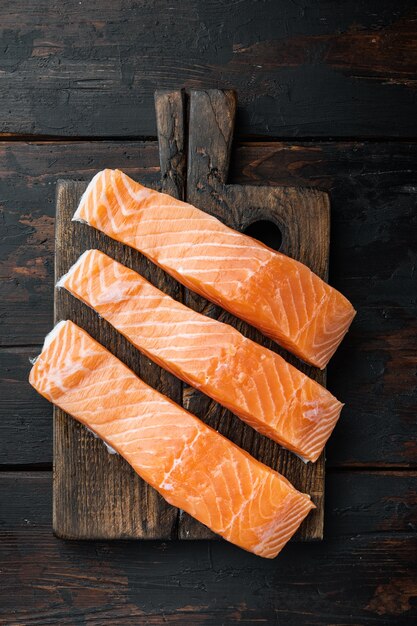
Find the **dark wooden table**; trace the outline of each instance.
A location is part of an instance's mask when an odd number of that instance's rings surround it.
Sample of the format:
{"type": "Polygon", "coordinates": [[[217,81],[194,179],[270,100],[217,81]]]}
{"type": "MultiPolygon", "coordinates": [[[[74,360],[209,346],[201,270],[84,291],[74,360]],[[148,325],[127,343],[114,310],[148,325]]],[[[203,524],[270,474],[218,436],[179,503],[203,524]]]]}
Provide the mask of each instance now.
{"type": "Polygon", "coordinates": [[[62,0],[17,0],[1,3],[0,109],[1,113],[0,347],[0,623],[8,625],[226,625],[230,624],[329,625],[411,625],[417,622],[417,445],[416,441],[417,283],[417,13],[414,0],[324,1],[186,0],[105,0],[96,3],[62,0]],[[331,282],[351,299],[358,311],[352,330],[328,369],[328,387],[347,404],[327,451],[325,540],[319,543],[290,544],[275,561],[264,561],[222,542],[64,542],[51,533],[51,407],[31,390],[27,382],[30,357],[36,354],[52,320],[55,182],[63,177],[87,180],[101,167],[119,167],[135,177],[159,178],[153,96],[155,88],[195,88],[236,88],[240,102],[230,178],[232,182],[312,186],[329,192],[332,204],[331,282]]]}

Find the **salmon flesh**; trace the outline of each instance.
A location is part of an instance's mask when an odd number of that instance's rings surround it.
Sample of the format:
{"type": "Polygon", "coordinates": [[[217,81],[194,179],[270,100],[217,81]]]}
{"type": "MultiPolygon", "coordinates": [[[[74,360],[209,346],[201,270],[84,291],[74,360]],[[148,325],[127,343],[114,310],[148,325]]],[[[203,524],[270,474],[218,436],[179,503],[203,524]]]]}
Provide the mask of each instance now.
{"type": "Polygon", "coordinates": [[[90,429],[127,460],[137,473],[154,488],[171,504],[182,509],[229,541],[249,551],[266,558],[274,558],[295,532],[314,505],[308,495],[299,492],[281,475],[258,461],[169,399],[147,385],[119,360],[74,323],[66,321],[59,323],[46,339],[44,346],[30,373],[30,382],[37,391],[90,429]]]}
{"type": "Polygon", "coordinates": [[[91,307],[120,332],[137,348],[161,366],[206,394],[230,410],[255,429],[307,460],[316,462],[339,417],[342,405],[329,391],[288,363],[277,354],[244,337],[231,326],[201,315],[163,293],[139,275],[98,250],[90,250],[85,252],[58,284],[91,307]]]}
{"type": "Polygon", "coordinates": [[[145,187],[131,179],[121,171],[106,169],[95,176],[84,193],[73,219],[87,223],[114,239],[137,249],[187,287],[210,300],[259,329],[266,335],[305,361],[320,368],[324,368],[344,337],[355,314],[353,306],[341,293],[327,284],[302,263],[269,248],[260,242],[228,227],[214,217],[195,207],[170,196],[145,187]]]}

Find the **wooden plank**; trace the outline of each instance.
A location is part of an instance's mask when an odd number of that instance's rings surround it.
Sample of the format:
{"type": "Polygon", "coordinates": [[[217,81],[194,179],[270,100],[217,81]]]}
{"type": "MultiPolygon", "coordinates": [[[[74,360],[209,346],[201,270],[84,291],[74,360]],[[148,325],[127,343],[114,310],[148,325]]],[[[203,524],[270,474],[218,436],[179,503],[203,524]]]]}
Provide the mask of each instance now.
{"type": "Polygon", "coordinates": [[[161,191],[179,199],[184,199],[186,180],[186,157],[185,134],[185,98],[183,91],[166,91],[156,90],[155,95],[155,107],[158,139],[161,176],[161,191]]]}
{"type": "MultiPolygon", "coordinates": [[[[294,143],[262,143],[237,144],[231,159],[230,182],[242,184],[262,184],[311,187],[327,191],[332,196],[332,231],[330,267],[330,282],[352,299],[360,310],[371,307],[387,310],[393,308],[408,309],[416,304],[413,276],[415,244],[410,225],[414,227],[415,211],[415,182],[417,175],[417,143],[370,143],[348,142],[294,143]]],[[[0,230],[0,345],[40,344],[52,325],[51,302],[53,294],[53,241],[56,179],[64,177],[89,181],[94,173],[105,167],[117,167],[146,184],[158,185],[160,172],[157,142],[110,142],[40,143],[0,142],[0,180],[3,184],[1,207],[5,228],[0,230]]]]}
{"type": "Polygon", "coordinates": [[[2,222],[0,229],[0,345],[27,345],[40,344],[53,323],[53,305],[55,196],[57,179],[65,177],[77,180],[90,180],[97,171],[106,167],[118,168],[150,185],[158,185],[160,172],[157,142],[140,142],[124,143],[107,141],[63,144],[47,143],[0,143],[0,179],[2,186],[1,208],[2,222]]]}
{"type": "Polygon", "coordinates": [[[381,469],[377,471],[337,471],[328,469],[326,476],[326,536],[353,535],[368,533],[395,533],[404,532],[415,533],[417,529],[417,471],[389,471],[381,469]]]}
{"type": "MultiPolygon", "coordinates": [[[[158,494],[144,483],[120,456],[108,454],[100,441],[96,440],[86,429],[59,409],[54,408],[54,532],[63,538],[132,538],[170,538],[175,529],[177,514],[158,494]]],[[[55,270],[57,279],[64,274],[86,249],[98,248],[139,272],[173,297],[179,296],[175,281],[153,266],[142,256],[84,225],[70,221],[86,184],[66,181],[60,181],[57,190],[56,242],[55,270]]],[[[120,358],[147,383],[157,387],[176,402],[181,401],[181,384],[175,377],[162,370],[144,357],[108,324],[103,321],[89,308],[76,300],[62,290],[57,290],[55,297],[55,320],[72,319],[120,358]]]]}
{"type": "Polygon", "coordinates": [[[405,137],[416,136],[415,96],[416,78],[416,9],[414,0],[369,0],[362,4],[350,0],[335,7],[331,2],[317,4],[309,0],[268,0],[260,4],[246,0],[239,2],[179,0],[170,8],[164,0],[101,0],[99,15],[92,3],[81,8],[77,2],[63,2],[58,9],[47,0],[16,0],[11,11],[9,2],[1,2],[0,19],[3,28],[0,85],[1,132],[77,136],[156,136],[153,97],[154,89],[201,88],[227,86],[238,91],[241,102],[238,131],[245,135],[263,134],[272,137],[405,137]]]}
{"type": "MultiPolygon", "coordinates": [[[[280,226],[284,234],[283,250],[306,263],[326,279],[329,238],[329,209],[327,196],[319,192],[294,189],[224,186],[228,169],[237,99],[232,91],[192,92],[190,109],[189,160],[187,176],[187,200],[214,214],[239,231],[260,219],[271,219],[280,226]],[[206,175],[207,163],[212,168],[206,175]],[[217,179],[212,180],[213,170],[217,179]]],[[[133,473],[118,459],[105,458],[98,442],[90,449],[91,437],[59,409],[55,409],[54,462],[55,477],[54,508],[54,530],[62,537],[81,538],[131,537],[164,539],[176,536],[189,539],[216,537],[213,533],[184,513],[164,508],[159,497],[138,478],[132,483],[131,505],[120,489],[133,473]],[[125,502],[123,509],[111,507],[117,497],[125,502]],[[96,489],[90,490],[91,475],[95,472],[96,489]],[[132,521],[136,514],[142,521],[141,525],[132,521]],[[158,519],[165,517],[158,530],[158,519]],[[114,477],[108,475],[114,466],[114,477]]],[[[324,456],[315,464],[306,464],[265,437],[259,436],[214,402],[188,388],[183,393],[181,383],[141,357],[134,370],[141,375],[146,363],[147,380],[161,391],[171,390],[170,396],[258,458],[287,476],[298,489],[311,495],[317,507],[302,526],[296,537],[303,540],[318,539],[323,537],[324,456]]],[[[132,264],[129,251],[122,252],[123,246],[108,242],[105,236],[70,222],[83,188],[79,185],[64,181],[58,189],[56,241],[56,279],[65,273],[82,252],[91,247],[103,248],[125,264],[132,264]]],[[[158,93],[156,98],[158,124],[161,129],[161,169],[165,186],[177,196],[183,194],[185,156],[178,152],[184,148],[184,110],[182,97],[158,93]],[[176,120],[168,124],[168,117],[174,115],[176,120]]],[[[94,312],[73,306],[73,299],[57,290],[55,321],[69,318],[85,327],[85,316],[93,318],[94,336],[112,351],[118,335],[105,324],[101,333],[94,312]]],[[[179,300],[182,295],[179,287],[137,254],[138,271],[153,273],[153,282],[163,290],[168,286],[179,300]]],[[[183,300],[200,310],[206,310],[209,303],[188,293],[183,300]]],[[[217,312],[222,320],[231,322],[246,334],[251,333],[250,328],[231,316],[223,317],[217,312]]],[[[310,368],[303,368],[321,383],[325,383],[325,374],[310,368]]],[[[270,347],[274,344],[257,333],[253,338],[270,347]]],[[[126,361],[123,341],[119,355],[122,361],[126,361]]],[[[134,355],[130,346],[127,352],[129,365],[134,355]]]]}
{"type": "MultiPolygon", "coordinates": [[[[121,538],[164,539],[175,538],[179,511],[167,504],[159,494],[145,483],[121,457],[107,454],[100,441],[95,441],[89,433],[62,410],[54,407],[54,474],[53,523],[55,534],[65,538],[121,538]]],[[[178,283],[138,253],[111,240],[93,229],[70,221],[85,187],[84,184],[61,181],[57,189],[57,206],[55,248],[55,275],[57,279],[69,270],[81,253],[90,248],[98,248],[147,277],[163,291],[180,300],[182,293],[178,283]]],[[[72,297],[60,290],[55,291],[55,322],[68,318],[78,323],[106,347],[113,352],[145,381],[178,403],[182,403],[182,384],[180,380],[159,367],[137,351],[108,324],[104,324],[89,307],[80,307],[72,297]]],[[[160,147],[160,158],[163,187],[177,196],[183,196],[185,163],[184,146],[184,103],[181,93],[169,94],[159,92],[155,95],[158,125],[161,130],[160,147]]]]}
{"type": "Polygon", "coordinates": [[[417,596],[415,558],[417,543],[415,535],[395,536],[373,535],[331,539],[317,545],[290,544],[276,562],[262,563],[221,542],[197,542],[185,551],[182,541],[162,545],[158,542],[61,542],[46,531],[35,532],[30,528],[6,532],[1,537],[2,578],[0,618],[7,626],[58,624],[73,626],[116,624],[123,626],[217,626],[221,624],[284,624],[288,626],[322,626],[326,624],[337,626],[409,626],[417,620],[415,604],[417,596]]]}
{"type": "MultiPolygon", "coordinates": [[[[323,278],[327,279],[329,240],[329,202],[326,194],[313,190],[274,187],[226,185],[232,143],[236,105],[235,93],[213,90],[192,92],[190,98],[187,187],[187,201],[217,217],[229,226],[243,232],[252,224],[263,220],[276,225],[282,233],[281,251],[304,263],[323,278]]],[[[310,494],[317,508],[307,518],[300,529],[299,537],[305,540],[323,538],[324,489],[324,455],[314,464],[306,464],[271,440],[260,435],[238,420],[230,413],[196,390],[186,388],[184,392],[184,406],[195,413],[253,455],[283,474],[299,489],[310,494]]],[[[277,345],[245,323],[189,291],[185,291],[184,301],[191,307],[235,326],[240,332],[273,350],[278,350],[277,345]]],[[[180,520],[179,529],[180,537],[188,538],[209,536],[208,531],[200,526],[189,516],[184,515],[180,520]]],[[[284,351],[278,351],[320,383],[325,385],[325,373],[304,365],[284,351]]]]}
{"type": "Polygon", "coordinates": [[[286,185],[305,185],[309,183],[330,193],[332,204],[332,242],[330,264],[330,283],[347,295],[358,311],[353,326],[329,366],[329,387],[346,406],[327,448],[328,464],[332,466],[373,465],[404,463],[415,466],[416,446],[409,427],[417,410],[417,389],[414,381],[417,371],[417,336],[414,329],[417,312],[417,292],[415,288],[415,267],[417,260],[417,217],[415,206],[417,163],[415,158],[408,161],[400,144],[379,146],[357,143],[295,146],[279,143],[266,150],[263,145],[241,145],[234,153],[232,177],[244,185],[261,180],[286,185]]]}
{"type": "Polygon", "coordinates": [[[52,406],[38,394],[34,394],[32,389],[28,382],[29,371],[32,366],[29,359],[39,354],[39,348],[14,348],[0,350],[0,463],[7,465],[20,465],[25,463],[38,464],[51,464],[52,456],[52,406]]]}
{"type": "Polygon", "coordinates": [[[338,472],[330,476],[326,510],[327,540],[312,544],[289,544],[274,562],[258,558],[223,542],[123,542],[64,542],[54,537],[50,531],[51,474],[42,472],[20,473],[0,473],[0,498],[8,504],[0,510],[0,559],[1,563],[0,622],[11,626],[56,624],[73,625],[116,623],[124,626],[159,625],[167,624],[216,626],[223,624],[283,623],[288,626],[333,624],[343,626],[408,626],[417,620],[416,522],[416,473],[386,473],[338,472]]]}
{"type": "MultiPolygon", "coordinates": [[[[417,466],[412,426],[417,407],[415,376],[416,335],[414,329],[417,312],[414,269],[416,261],[415,208],[417,169],[417,143],[365,143],[353,142],[238,144],[232,153],[230,181],[242,184],[257,184],[262,181],[275,185],[309,186],[325,190],[330,194],[332,203],[330,283],[344,292],[354,303],[358,311],[353,327],[328,368],[328,387],[347,404],[327,448],[327,465],[417,466]]],[[[155,186],[159,179],[158,147],[156,142],[105,142],[62,143],[0,143],[0,180],[3,184],[1,207],[4,228],[0,228],[0,343],[11,347],[0,351],[1,366],[8,382],[0,381],[0,458],[3,463],[51,463],[51,408],[27,386],[28,358],[39,353],[39,345],[21,350],[15,346],[41,343],[52,325],[54,196],[56,179],[65,176],[86,180],[107,165],[121,168],[134,178],[155,186]]]]}
{"type": "MultiPolygon", "coordinates": [[[[417,471],[391,471],[382,469],[377,471],[357,470],[330,470],[326,472],[325,538],[364,534],[411,533],[417,530],[417,471]]],[[[0,473],[0,501],[10,504],[3,507],[0,513],[0,530],[15,530],[28,528],[39,530],[50,530],[52,522],[52,471],[34,471],[4,472],[0,473]]],[[[184,554],[188,553],[188,548],[184,548],[184,554]]]]}

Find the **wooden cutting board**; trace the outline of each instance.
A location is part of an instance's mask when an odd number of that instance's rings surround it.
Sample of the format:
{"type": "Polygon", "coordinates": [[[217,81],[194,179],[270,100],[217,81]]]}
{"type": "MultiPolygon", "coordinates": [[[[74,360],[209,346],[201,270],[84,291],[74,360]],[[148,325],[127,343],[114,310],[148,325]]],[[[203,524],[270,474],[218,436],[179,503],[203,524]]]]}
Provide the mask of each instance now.
{"type": "MultiPolygon", "coordinates": [[[[155,99],[161,164],[161,190],[187,200],[238,230],[245,231],[256,223],[267,221],[278,227],[282,235],[281,251],[303,262],[323,278],[327,279],[329,240],[329,201],[327,195],[312,189],[227,185],[227,179],[236,110],[236,97],[232,91],[191,91],[187,103],[182,92],[158,92],[155,99]],[[186,130],[186,111],[188,115],[188,134],[186,130]]],[[[216,537],[211,531],[182,512],[170,506],[151,488],[144,483],[121,457],[109,454],[103,444],[77,422],[59,409],[54,410],[54,467],[53,524],[56,535],[69,539],[103,539],[130,538],[153,539],[196,539],[216,537]]],[[[257,433],[209,398],[185,385],[143,356],[93,311],[62,290],[55,290],[55,320],[72,319],[124,362],[146,382],[179,403],[266,464],[282,473],[299,489],[310,494],[317,507],[304,522],[296,536],[302,540],[322,539],[323,533],[324,487],[324,455],[314,464],[305,464],[294,455],[257,433]]],[[[310,376],[324,384],[326,373],[302,364],[251,327],[184,288],[137,252],[110,239],[86,225],[70,221],[87,183],[59,180],[57,191],[56,240],[56,279],[60,278],[87,248],[98,248],[140,273],[162,290],[191,307],[233,325],[247,336],[280,353],[310,376]]]]}

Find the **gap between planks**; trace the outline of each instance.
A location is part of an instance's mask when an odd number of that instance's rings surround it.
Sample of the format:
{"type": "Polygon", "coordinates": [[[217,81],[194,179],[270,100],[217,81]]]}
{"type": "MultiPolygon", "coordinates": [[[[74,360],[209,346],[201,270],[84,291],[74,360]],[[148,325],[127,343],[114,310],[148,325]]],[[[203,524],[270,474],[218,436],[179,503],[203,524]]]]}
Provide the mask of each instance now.
{"type": "MultiPolygon", "coordinates": [[[[373,137],[364,135],[358,136],[306,136],[288,137],[282,136],[244,135],[237,135],[233,143],[246,144],[260,144],[283,143],[293,144],[306,143],[368,143],[372,144],[385,143],[395,143],[404,144],[417,142],[417,136],[397,137],[389,135],[381,135],[377,137],[373,137]]],[[[157,142],[158,138],[153,135],[149,136],[145,135],[125,135],[94,136],[84,135],[77,136],[30,134],[0,134],[0,142],[27,143],[72,143],[95,142],[99,143],[110,142],[157,142]]]]}

